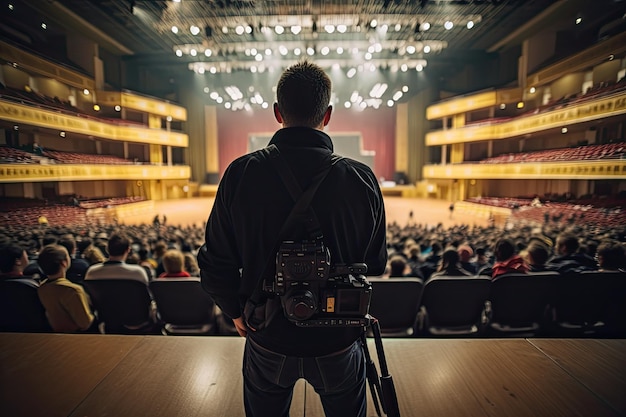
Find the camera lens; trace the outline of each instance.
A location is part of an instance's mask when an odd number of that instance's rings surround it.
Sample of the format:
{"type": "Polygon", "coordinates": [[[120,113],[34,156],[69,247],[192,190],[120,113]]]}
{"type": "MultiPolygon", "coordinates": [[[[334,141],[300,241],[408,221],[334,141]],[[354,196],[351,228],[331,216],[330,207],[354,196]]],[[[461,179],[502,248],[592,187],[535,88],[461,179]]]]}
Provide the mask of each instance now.
{"type": "Polygon", "coordinates": [[[317,311],[317,307],[315,298],[311,291],[306,291],[295,293],[288,297],[285,303],[285,310],[290,318],[297,320],[307,320],[317,311]]]}

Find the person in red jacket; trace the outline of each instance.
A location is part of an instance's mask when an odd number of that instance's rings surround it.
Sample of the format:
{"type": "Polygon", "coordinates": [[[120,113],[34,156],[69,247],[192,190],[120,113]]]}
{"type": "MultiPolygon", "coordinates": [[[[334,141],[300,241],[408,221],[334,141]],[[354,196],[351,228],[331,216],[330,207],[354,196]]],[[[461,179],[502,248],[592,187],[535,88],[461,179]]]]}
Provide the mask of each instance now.
{"type": "Polygon", "coordinates": [[[492,268],[492,279],[499,275],[512,272],[519,273],[528,273],[528,267],[521,256],[517,254],[515,245],[511,239],[505,238],[501,238],[496,242],[495,249],[495,262],[492,268]]]}

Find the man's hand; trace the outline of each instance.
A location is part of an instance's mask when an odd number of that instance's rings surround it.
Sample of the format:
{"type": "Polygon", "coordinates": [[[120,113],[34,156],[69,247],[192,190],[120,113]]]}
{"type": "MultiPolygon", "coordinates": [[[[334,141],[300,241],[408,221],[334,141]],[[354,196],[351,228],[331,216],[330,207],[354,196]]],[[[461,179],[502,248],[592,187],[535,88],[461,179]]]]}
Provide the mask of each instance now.
{"type": "Polygon", "coordinates": [[[245,337],[247,336],[248,328],[245,323],[242,317],[238,317],[238,318],[233,319],[233,323],[235,326],[238,333],[241,337],[245,337]]]}

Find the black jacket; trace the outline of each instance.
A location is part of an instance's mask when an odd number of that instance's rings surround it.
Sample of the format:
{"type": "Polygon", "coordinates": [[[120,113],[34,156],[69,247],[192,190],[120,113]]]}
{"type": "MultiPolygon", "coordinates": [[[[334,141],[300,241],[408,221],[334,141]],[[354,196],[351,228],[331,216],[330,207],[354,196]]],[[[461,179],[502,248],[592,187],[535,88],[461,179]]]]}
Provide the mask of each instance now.
{"type": "MultiPolygon", "coordinates": [[[[261,150],[238,158],[228,167],[220,183],[213,208],[206,227],[206,241],[198,255],[203,286],[225,313],[232,318],[241,317],[244,304],[253,292],[269,260],[275,257],[279,232],[294,203],[276,170],[265,152],[261,150]]],[[[331,265],[364,262],[368,265],[368,275],[382,275],[387,261],[386,240],[386,222],[382,196],[376,179],[370,168],[359,162],[344,157],[336,164],[318,190],[313,200],[312,206],[321,225],[325,244],[331,252],[331,265]]],[[[310,356],[324,355],[347,347],[359,336],[359,329],[300,328],[289,322],[280,312],[268,328],[247,334],[264,347],[287,355],[310,356]]],[[[320,130],[300,127],[279,129],[269,143],[276,145],[303,190],[307,189],[313,177],[327,165],[333,146],[330,137],[320,130]]],[[[273,276],[275,266],[271,263],[273,269],[268,273],[273,276]]]]}

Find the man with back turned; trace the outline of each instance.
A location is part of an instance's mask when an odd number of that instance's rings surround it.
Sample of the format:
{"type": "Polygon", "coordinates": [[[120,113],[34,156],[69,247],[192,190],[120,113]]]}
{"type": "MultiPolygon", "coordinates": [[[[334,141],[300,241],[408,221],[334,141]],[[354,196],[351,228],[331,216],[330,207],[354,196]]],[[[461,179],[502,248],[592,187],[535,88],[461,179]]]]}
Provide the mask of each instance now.
{"type": "Polygon", "coordinates": [[[305,61],[286,68],[278,82],[274,116],[283,127],[275,133],[266,149],[242,156],[230,164],[221,180],[206,229],[206,241],[198,255],[203,287],[215,300],[225,314],[232,318],[239,334],[246,339],[243,364],[245,412],[248,417],[288,417],[295,381],[305,378],[320,396],[327,417],[364,417],[366,413],[366,374],[360,327],[300,327],[286,317],[279,302],[277,315],[269,312],[276,307],[276,297],[258,291],[262,277],[276,275],[276,251],[284,240],[305,240],[304,227],[291,228],[290,235],[281,237],[281,230],[295,203],[271,159],[269,148],[276,148],[303,192],[310,186],[315,178],[335,161],[326,177],[317,190],[310,205],[321,229],[324,245],[329,249],[331,265],[368,264],[368,275],[382,275],[386,262],[386,222],[382,197],[376,178],[369,167],[350,158],[333,159],[333,142],[323,130],[330,120],[332,109],[330,105],[331,81],[321,68],[305,61]],[[254,317],[272,317],[264,322],[253,321],[248,308],[254,299],[254,317]]]}

